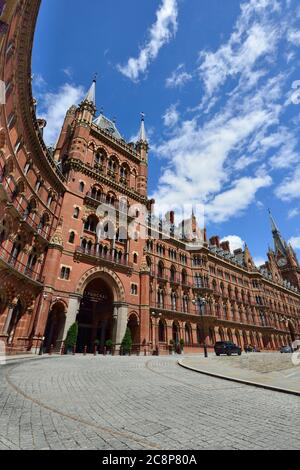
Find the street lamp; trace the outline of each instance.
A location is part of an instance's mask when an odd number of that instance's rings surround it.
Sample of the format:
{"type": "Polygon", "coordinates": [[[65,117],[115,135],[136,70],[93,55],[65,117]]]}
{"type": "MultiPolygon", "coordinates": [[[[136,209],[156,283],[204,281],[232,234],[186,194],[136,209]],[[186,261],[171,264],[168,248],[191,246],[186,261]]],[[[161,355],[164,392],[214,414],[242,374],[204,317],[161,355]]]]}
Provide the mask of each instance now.
{"type": "Polygon", "coordinates": [[[207,346],[206,343],[204,331],[205,326],[204,317],[204,308],[207,303],[207,301],[203,298],[198,298],[197,300],[195,299],[191,302],[195,305],[198,304],[200,310],[200,314],[202,322],[203,334],[203,339],[204,357],[207,358],[208,358],[207,346]]]}

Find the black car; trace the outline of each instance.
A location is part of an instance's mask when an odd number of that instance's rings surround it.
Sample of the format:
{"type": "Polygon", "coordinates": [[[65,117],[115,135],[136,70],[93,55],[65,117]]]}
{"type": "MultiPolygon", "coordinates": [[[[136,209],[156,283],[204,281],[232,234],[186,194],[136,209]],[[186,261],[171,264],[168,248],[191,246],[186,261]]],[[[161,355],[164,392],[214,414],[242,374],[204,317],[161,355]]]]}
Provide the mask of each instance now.
{"type": "Polygon", "coordinates": [[[289,346],[284,346],[280,348],[280,353],[292,353],[293,351],[291,347],[289,346]]]}
{"type": "Polygon", "coordinates": [[[224,355],[231,356],[232,354],[236,354],[240,356],[242,353],[242,351],[240,347],[229,341],[221,341],[215,343],[214,349],[217,356],[224,355]]]}

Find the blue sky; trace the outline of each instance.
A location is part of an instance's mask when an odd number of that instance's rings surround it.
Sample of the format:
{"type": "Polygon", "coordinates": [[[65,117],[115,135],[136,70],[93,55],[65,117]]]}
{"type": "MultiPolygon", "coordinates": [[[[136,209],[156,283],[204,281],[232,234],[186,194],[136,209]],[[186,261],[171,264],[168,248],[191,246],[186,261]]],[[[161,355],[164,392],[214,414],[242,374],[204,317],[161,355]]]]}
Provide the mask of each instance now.
{"type": "Polygon", "coordinates": [[[300,132],[300,101],[297,90],[300,84],[300,0],[161,0],[117,0],[110,2],[99,0],[43,0],[38,21],[33,54],[33,89],[39,103],[39,114],[46,117],[48,125],[45,137],[48,144],[54,143],[65,112],[71,104],[79,102],[90,85],[95,71],[99,74],[97,85],[97,105],[109,118],[116,118],[118,127],[125,140],[133,140],[138,132],[140,113],[145,111],[147,128],[151,146],[149,170],[149,193],[163,207],[177,206],[185,201],[194,204],[204,204],[209,236],[231,237],[233,249],[245,240],[258,263],[264,259],[271,238],[267,209],[271,208],[284,236],[296,249],[300,249],[300,132]]]}

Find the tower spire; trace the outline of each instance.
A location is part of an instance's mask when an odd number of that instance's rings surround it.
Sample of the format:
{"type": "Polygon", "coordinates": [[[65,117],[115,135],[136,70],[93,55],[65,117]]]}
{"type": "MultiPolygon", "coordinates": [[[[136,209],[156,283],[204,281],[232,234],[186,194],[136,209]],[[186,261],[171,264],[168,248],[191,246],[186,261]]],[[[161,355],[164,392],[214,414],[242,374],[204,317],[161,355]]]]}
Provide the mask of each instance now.
{"type": "Polygon", "coordinates": [[[147,143],[147,137],[145,127],[145,114],[143,113],[141,113],[141,122],[139,138],[139,142],[147,143]]]}
{"type": "Polygon", "coordinates": [[[91,103],[95,108],[96,106],[96,80],[97,74],[95,74],[92,84],[84,100],[86,102],[91,103]]]}
{"type": "Polygon", "coordinates": [[[77,121],[80,122],[85,125],[92,125],[93,119],[96,113],[96,75],[93,80],[92,84],[87,94],[81,103],[78,109],[79,111],[77,115],[77,121]]]}
{"type": "Polygon", "coordinates": [[[270,210],[271,209],[268,210],[271,224],[271,228],[274,242],[275,252],[276,255],[279,254],[286,256],[287,252],[287,245],[281,234],[277,225],[274,219],[270,210]]]}

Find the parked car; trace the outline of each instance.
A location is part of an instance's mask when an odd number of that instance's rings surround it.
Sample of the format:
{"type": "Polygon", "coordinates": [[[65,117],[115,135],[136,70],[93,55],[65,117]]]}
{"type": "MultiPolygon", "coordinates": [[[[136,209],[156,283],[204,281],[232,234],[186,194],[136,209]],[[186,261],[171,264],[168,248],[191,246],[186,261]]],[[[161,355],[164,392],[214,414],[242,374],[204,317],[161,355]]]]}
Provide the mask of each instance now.
{"type": "Polygon", "coordinates": [[[229,341],[221,341],[215,343],[214,349],[217,356],[224,355],[230,356],[233,354],[238,354],[239,356],[242,354],[242,350],[240,347],[229,341]]]}
{"type": "Polygon", "coordinates": [[[280,353],[292,353],[293,351],[291,347],[289,346],[284,346],[280,348],[280,353]]]}

